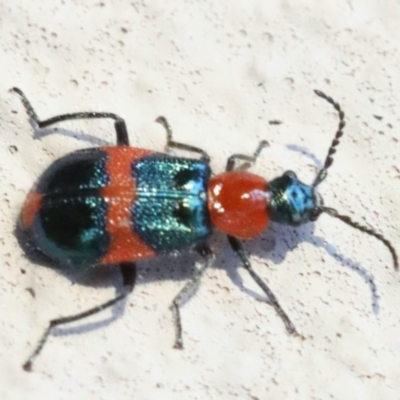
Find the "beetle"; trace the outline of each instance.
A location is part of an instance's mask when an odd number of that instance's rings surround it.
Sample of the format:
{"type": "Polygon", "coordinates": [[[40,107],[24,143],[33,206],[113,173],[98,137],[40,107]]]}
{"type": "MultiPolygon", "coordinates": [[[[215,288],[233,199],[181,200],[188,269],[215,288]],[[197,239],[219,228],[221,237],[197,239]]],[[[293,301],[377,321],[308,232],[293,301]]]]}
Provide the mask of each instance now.
{"type": "Polygon", "coordinates": [[[318,185],[325,180],[345,126],[344,113],[338,103],[321,91],[314,92],[334,107],[339,117],[338,129],[330,146],[323,167],[319,170],[313,183],[309,185],[301,182],[292,170],[268,182],[262,177],[236,167],[241,162],[254,163],[267,142],[261,141],[253,155],[235,154],[228,158],[225,173],[212,176],[207,153],[199,148],[174,141],[171,128],[166,118],[161,116],[155,120],[166,129],[168,150],[175,149],[196,153],[197,158],[185,158],[129,146],[129,140],[125,121],[117,115],[109,112],[80,112],[60,115],[41,121],[24,93],[18,87],[10,90],[19,95],[29,117],[37,128],[45,128],[64,121],[80,119],[110,119],[114,121],[116,136],[116,146],[91,148],[73,152],[57,160],[46,169],[28,195],[21,212],[19,226],[38,252],[54,261],[63,268],[71,264],[83,269],[95,265],[115,264],[119,266],[123,277],[124,289],[111,300],[80,313],[51,320],[33,352],[22,367],[30,372],[34,361],[42,350],[54,327],[83,319],[106,309],[123,300],[134,289],[136,274],[136,261],[192,247],[205,259],[171,303],[175,329],[175,348],[183,348],[180,308],[184,300],[198,285],[201,277],[212,262],[214,257],[208,241],[214,227],[227,235],[229,243],[244,267],[268,298],[270,304],[282,320],[288,333],[298,335],[295,326],[283,309],[272,291],[261,279],[251,265],[242,241],[257,237],[267,228],[270,221],[295,227],[316,220],[323,212],[364,233],[374,237],[383,243],[392,255],[394,268],[398,270],[398,256],[391,242],[373,229],[362,225],[332,208],[325,206],[317,190],[318,185]]]}

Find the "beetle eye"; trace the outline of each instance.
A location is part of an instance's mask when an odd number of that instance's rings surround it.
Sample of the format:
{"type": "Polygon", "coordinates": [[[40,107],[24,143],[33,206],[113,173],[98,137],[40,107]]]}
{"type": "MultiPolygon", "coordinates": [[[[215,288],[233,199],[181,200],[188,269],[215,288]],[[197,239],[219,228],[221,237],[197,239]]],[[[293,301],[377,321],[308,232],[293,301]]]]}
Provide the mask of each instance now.
{"type": "Polygon", "coordinates": [[[295,172],[290,170],[286,171],[285,171],[283,175],[286,176],[287,176],[293,179],[297,179],[297,176],[295,172]]]}
{"type": "Polygon", "coordinates": [[[323,211],[319,208],[314,208],[310,213],[309,217],[309,221],[316,221],[323,211]]]}

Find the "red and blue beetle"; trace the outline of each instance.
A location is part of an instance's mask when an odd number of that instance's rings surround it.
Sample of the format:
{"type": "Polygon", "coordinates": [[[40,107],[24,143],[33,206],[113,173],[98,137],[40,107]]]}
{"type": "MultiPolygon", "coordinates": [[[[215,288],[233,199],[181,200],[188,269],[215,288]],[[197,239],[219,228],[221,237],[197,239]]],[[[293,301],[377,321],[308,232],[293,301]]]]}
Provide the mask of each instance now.
{"type": "Polygon", "coordinates": [[[274,294],[252,268],[242,241],[257,237],[268,227],[269,221],[296,226],[315,220],[323,213],[339,219],[352,227],[377,238],[390,250],[396,270],[398,266],[397,255],[391,243],[375,230],[361,225],[331,208],[325,206],[316,188],[326,177],[345,125],[343,111],[332,98],[319,91],[314,92],[332,105],[339,114],[339,127],[328,151],[324,165],[311,185],[303,184],[291,170],[269,182],[263,178],[247,171],[236,169],[239,162],[254,163],[267,142],[261,141],[253,155],[234,154],[228,159],[225,173],[212,176],[208,156],[202,149],[173,141],[171,128],[164,116],[156,119],[167,131],[167,149],[180,149],[197,154],[197,158],[183,158],[148,150],[130,147],[126,125],[123,119],[116,114],[105,112],[84,112],[60,115],[41,121],[23,92],[15,87],[11,91],[19,95],[31,120],[40,129],[68,120],[105,118],[114,120],[117,140],[116,146],[86,149],[71,153],[54,162],[41,176],[29,194],[22,209],[19,228],[36,252],[54,261],[61,269],[73,265],[81,269],[104,264],[120,265],[125,289],[114,298],[100,305],[78,314],[51,320],[37,346],[23,367],[29,371],[54,327],[82,319],[105,309],[124,299],[133,289],[136,276],[136,261],[187,248],[194,247],[205,260],[173,301],[171,306],[176,330],[175,347],[182,348],[182,329],[179,309],[185,299],[199,283],[201,276],[213,261],[213,253],[207,243],[214,227],[227,234],[229,243],[247,271],[268,297],[269,302],[281,318],[289,334],[297,334],[296,328],[279,304],[274,294]]]}

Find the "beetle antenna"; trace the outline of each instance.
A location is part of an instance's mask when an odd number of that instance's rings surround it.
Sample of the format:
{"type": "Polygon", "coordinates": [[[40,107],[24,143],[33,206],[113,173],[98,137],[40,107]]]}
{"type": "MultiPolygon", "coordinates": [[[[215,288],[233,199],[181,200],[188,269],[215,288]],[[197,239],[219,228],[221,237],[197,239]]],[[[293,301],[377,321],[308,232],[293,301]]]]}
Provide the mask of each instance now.
{"type": "Polygon", "coordinates": [[[379,240],[387,247],[391,254],[393,259],[394,269],[398,270],[399,267],[398,262],[398,257],[396,252],[391,242],[382,235],[371,228],[362,225],[352,220],[350,217],[339,214],[338,211],[332,208],[322,206],[318,209],[322,212],[324,212],[331,216],[336,218],[342,221],[352,227],[371,236],[372,236],[379,240]]]}
{"type": "Polygon", "coordinates": [[[333,157],[336,152],[336,148],[338,145],[343,134],[343,129],[345,126],[345,115],[340,106],[340,105],[331,98],[321,91],[317,90],[314,90],[315,94],[324,99],[332,105],[338,113],[339,118],[339,122],[338,129],[332,142],[325,160],[323,168],[319,171],[315,180],[312,186],[315,187],[321,183],[327,176],[327,169],[332,165],[333,161],[333,157]]]}

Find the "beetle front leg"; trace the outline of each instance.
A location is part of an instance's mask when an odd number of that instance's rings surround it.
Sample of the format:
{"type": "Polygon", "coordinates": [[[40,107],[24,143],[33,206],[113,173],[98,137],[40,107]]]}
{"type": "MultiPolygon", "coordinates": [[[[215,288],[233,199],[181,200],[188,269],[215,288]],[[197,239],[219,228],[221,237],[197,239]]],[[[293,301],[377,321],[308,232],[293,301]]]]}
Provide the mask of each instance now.
{"type": "Polygon", "coordinates": [[[236,161],[244,161],[253,164],[255,163],[262,150],[266,147],[270,145],[269,144],[266,140],[261,140],[257,148],[252,156],[241,154],[235,154],[229,157],[226,167],[226,171],[229,172],[234,170],[236,161]]]}
{"type": "Polygon", "coordinates": [[[266,295],[271,305],[282,320],[288,333],[295,335],[300,336],[297,331],[294,325],[288,316],[282,308],[279,303],[276,297],[269,287],[265,284],[252,268],[249,260],[243,245],[240,240],[231,236],[228,236],[228,240],[232,248],[241,260],[245,269],[247,270],[253,279],[263,291],[266,295]]]}

